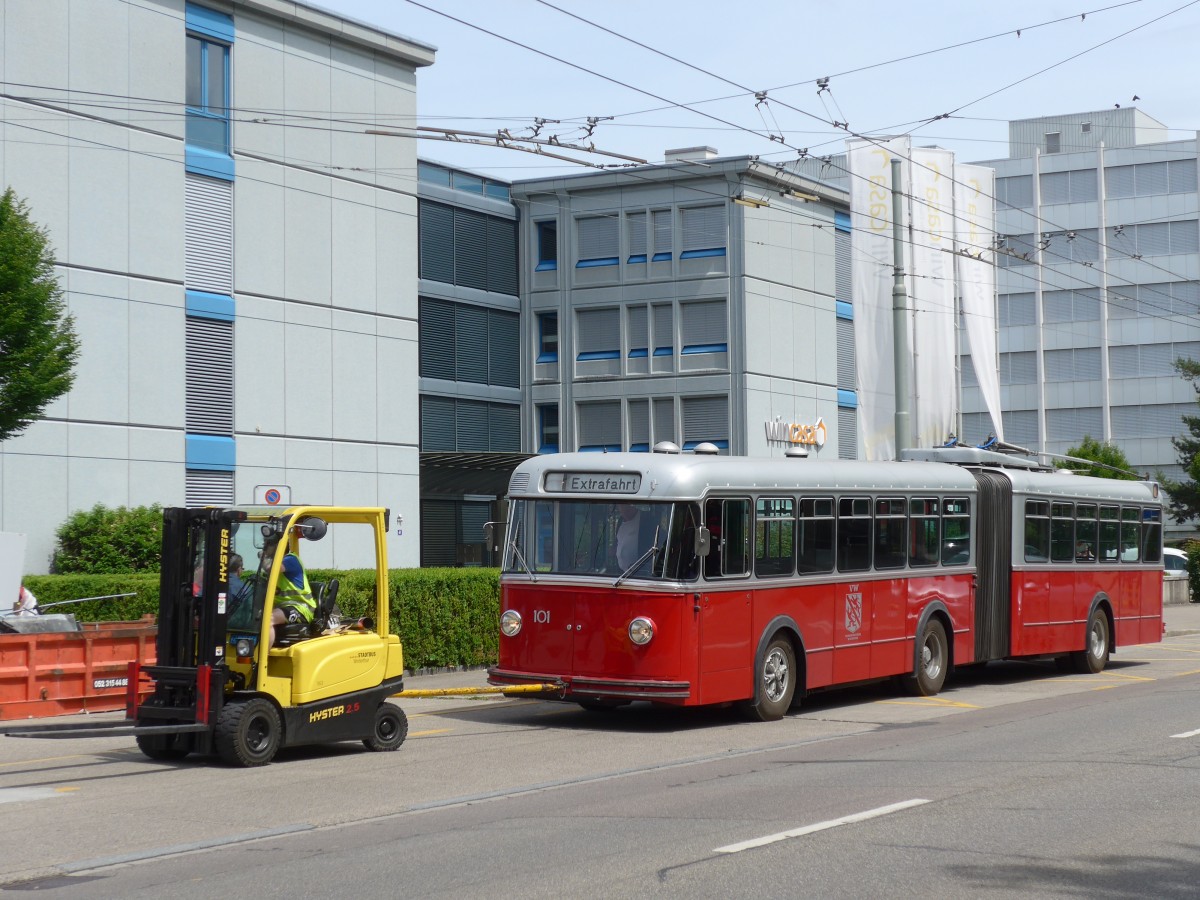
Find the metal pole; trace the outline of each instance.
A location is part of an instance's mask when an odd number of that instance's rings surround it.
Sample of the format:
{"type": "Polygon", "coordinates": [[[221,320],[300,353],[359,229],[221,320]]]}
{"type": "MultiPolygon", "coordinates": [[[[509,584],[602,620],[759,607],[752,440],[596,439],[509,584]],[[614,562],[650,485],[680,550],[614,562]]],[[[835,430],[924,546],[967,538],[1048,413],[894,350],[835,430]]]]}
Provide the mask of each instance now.
{"type": "Polygon", "coordinates": [[[893,204],[893,231],[894,279],[892,292],[893,306],[893,342],[895,385],[895,439],[897,457],[901,450],[912,447],[912,362],[908,341],[908,315],[903,252],[903,195],[901,189],[901,159],[893,157],[891,161],[891,185],[893,204]]]}

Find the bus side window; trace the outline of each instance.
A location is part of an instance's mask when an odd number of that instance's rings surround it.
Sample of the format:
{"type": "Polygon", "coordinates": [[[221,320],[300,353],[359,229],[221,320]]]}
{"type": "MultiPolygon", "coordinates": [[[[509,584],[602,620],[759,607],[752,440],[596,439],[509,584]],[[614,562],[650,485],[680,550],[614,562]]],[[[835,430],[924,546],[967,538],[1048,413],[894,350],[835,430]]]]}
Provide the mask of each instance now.
{"type": "Polygon", "coordinates": [[[706,505],[706,524],[711,533],[710,552],[705,559],[705,578],[715,578],[744,575],[749,572],[749,522],[750,500],[738,499],[734,500],[709,500],[706,505]]]}
{"type": "Polygon", "coordinates": [[[863,571],[871,568],[871,542],[872,518],[870,497],[842,497],[838,502],[837,545],[837,563],[839,571],[863,571]]]}
{"type": "Polygon", "coordinates": [[[704,574],[706,578],[719,578],[721,574],[721,564],[723,556],[722,501],[718,500],[708,500],[705,506],[705,524],[710,533],[710,552],[704,559],[704,574]]]}

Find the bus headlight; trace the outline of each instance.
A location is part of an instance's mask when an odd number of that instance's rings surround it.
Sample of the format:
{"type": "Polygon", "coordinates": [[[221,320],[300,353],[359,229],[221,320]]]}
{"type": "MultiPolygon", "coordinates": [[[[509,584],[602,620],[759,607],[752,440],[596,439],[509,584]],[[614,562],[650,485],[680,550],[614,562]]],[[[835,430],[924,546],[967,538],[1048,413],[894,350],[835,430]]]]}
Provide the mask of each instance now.
{"type": "Polygon", "coordinates": [[[501,630],[506,636],[513,637],[517,635],[520,631],[522,626],[522,617],[517,611],[509,609],[502,614],[500,624],[501,630]]]}
{"type": "Polygon", "coordinates": [[[649,643],[654,635],[654,624],[649,618],[643,617],[637,617],[630,622],[628,629],[629,638],[634,643],[638,645],[644,645],[649,643]]]}

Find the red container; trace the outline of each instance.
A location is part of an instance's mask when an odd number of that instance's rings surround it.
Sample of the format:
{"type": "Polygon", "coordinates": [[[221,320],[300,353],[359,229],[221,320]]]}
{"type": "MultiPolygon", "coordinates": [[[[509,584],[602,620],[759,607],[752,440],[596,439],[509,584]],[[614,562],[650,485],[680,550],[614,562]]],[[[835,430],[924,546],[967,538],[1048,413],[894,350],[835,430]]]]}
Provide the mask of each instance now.
{"type": "MultiPolygon", "coordinates": [[[[0,635],[0,721],[88,712],[114,711],[125,708],[129,663],[135,661],[143,665],[154,664],[157,628],[154,615],[147,615],[140,621],[84,623],[80,632],[0,635]]],[[[153,686],[147,681],[141,686],[142,696],[148,696],[153,686]]]]}

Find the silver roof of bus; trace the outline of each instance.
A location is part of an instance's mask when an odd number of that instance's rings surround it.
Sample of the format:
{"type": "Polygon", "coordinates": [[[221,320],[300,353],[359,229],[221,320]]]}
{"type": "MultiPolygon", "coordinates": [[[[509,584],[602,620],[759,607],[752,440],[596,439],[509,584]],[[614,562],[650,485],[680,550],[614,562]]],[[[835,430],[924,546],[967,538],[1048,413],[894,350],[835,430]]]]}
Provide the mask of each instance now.
{"type": "MultiPolygon", "coordinates": [[[[977,485],[969,462],[903,461],[818,460],[790,458],[756,458],[707,455],[648,453],[588,453],[541,454],[519,464],[510,481],[510,497],[626,497],[644,500],[692,500],[711,490],[752,492],[810,490],[859,492],[902,491],[976,492],[977,485]],[[545,490],[547,473],[567,473],[597,476],[597,486],[589,490],[545,490]],[[605,488],[602,477],[635,476],[636,486],[626,481],[613,490],[605,488]]],[[[1042,471],[1020,468],[987,468],[1010,479],[1015,493],[1048,496],[1071,496],[1141,503],[1160,503],[1155,483],[1078,476],[1064,470],[1042,471]]]]}
{"type": "Polygon", "coordinates": [[[638,453],[591,453],[544,454],[525,461],[516,468],[510,481],[510,497],[551,496],[559,497],[612,496],[622,495],[645,500],[683,500],[697,498],[709,490],[762,492],[772,490],[818,489],[856,491],[932,490],[974,493],[977,484],[971,473],[961,467],[929,462],[874,462],[847,460],[826,461],[784,458],[757,458],[684,454],[638,453]],[[545,474],[554,472],[606,476],[639,475],[639,483],[633,491],[627,485],[617,490],[545,491],[545,474]]]}

